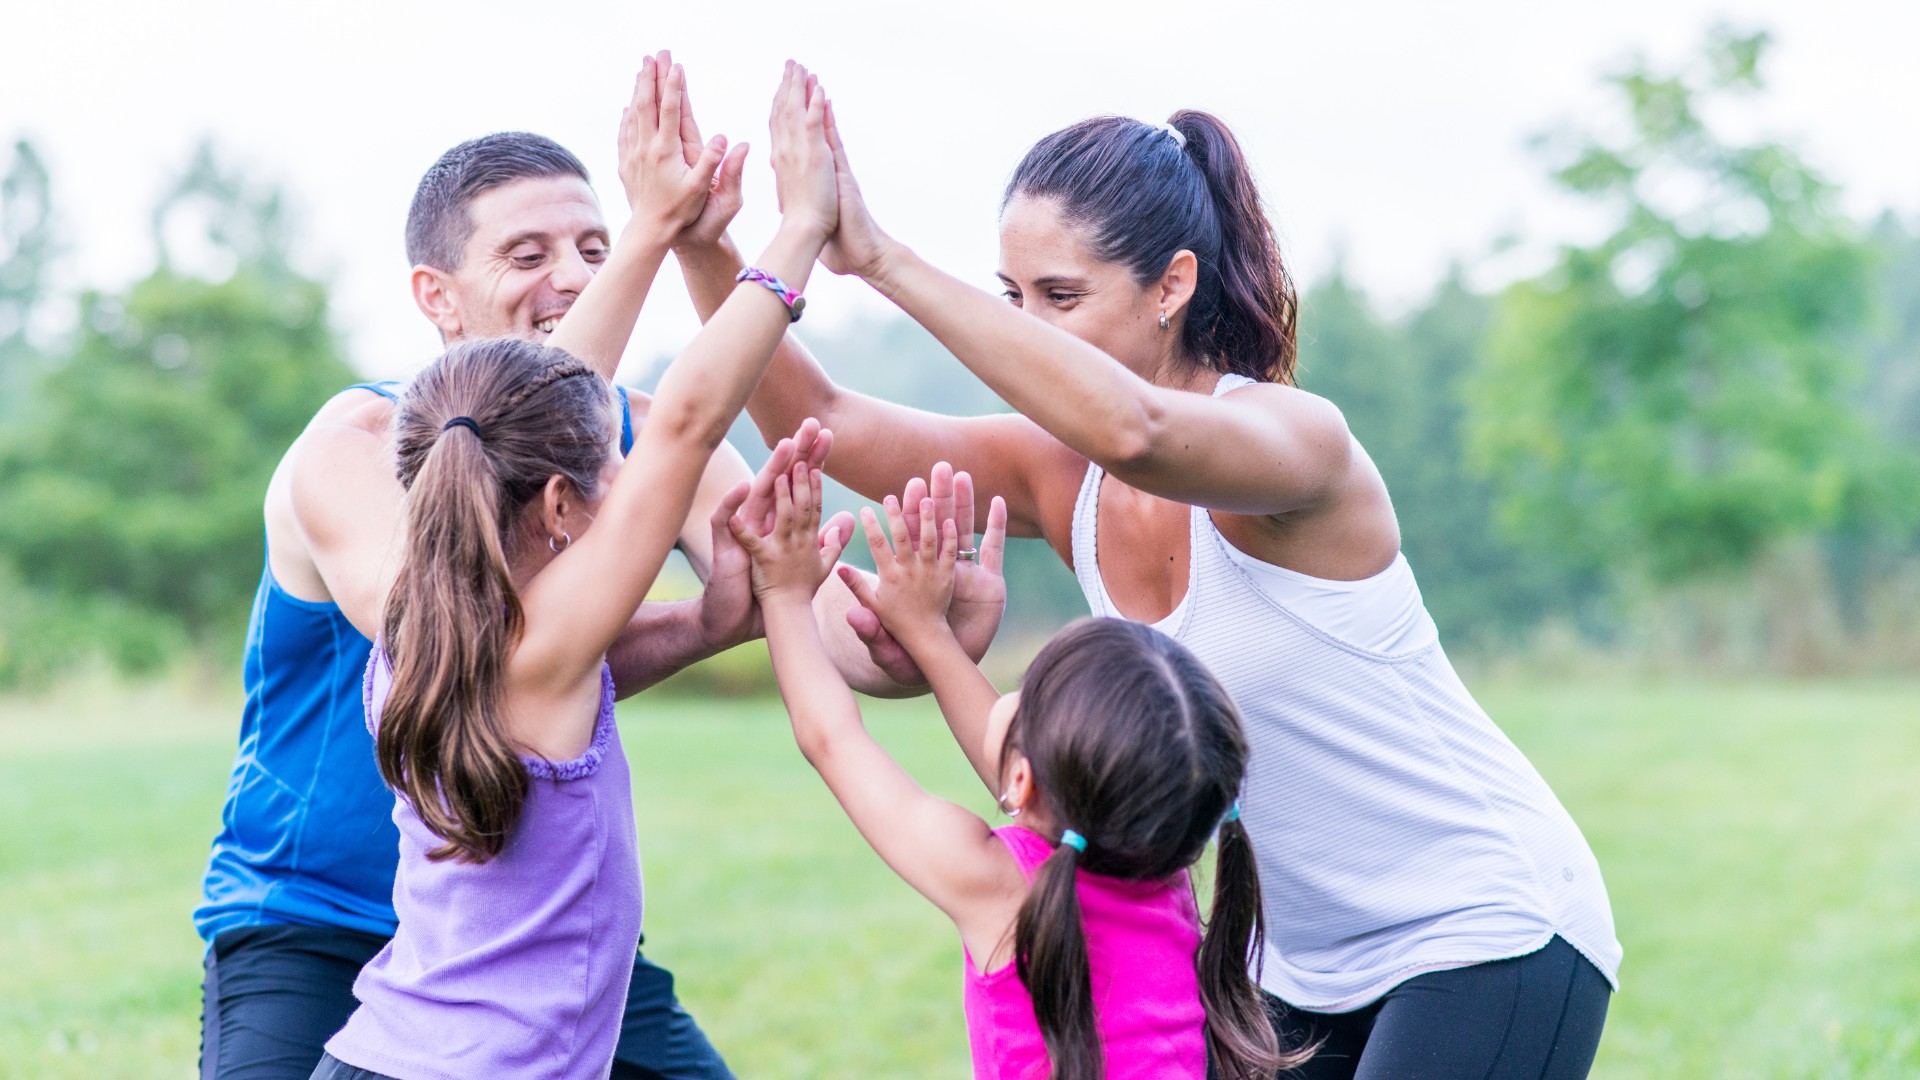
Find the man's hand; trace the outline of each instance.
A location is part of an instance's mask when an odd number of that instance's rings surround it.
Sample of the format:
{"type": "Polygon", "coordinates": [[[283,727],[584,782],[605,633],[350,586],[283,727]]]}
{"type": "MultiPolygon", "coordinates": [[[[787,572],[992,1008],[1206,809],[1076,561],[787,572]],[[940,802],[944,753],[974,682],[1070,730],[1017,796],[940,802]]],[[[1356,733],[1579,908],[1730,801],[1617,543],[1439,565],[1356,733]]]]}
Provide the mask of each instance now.
{"type": "MultiPolygon", "coordinates": [[[[671,247],[678,254],[688,249],[710,248],[720,244],[728,227],[743,205],[743,170],[749,143],[742,142],[731,147],[714,176],[699,216],[674,237],[671,247]]],[[[680,132],[683,159],[691,169],[704,153],[705,143],[693,114],[690,98],[682,97],[680,132]]]]}
{"type": "Polygon", "coordinates": [[[729,152],[725,136],[715,136],[711,143],[700,144],[690,157],[684,138],[685,76],[666,50],[657,56],[645,58],[637,77],[631,103],[623,113],[617,146],[620,177],[637,225],[663,231],[663,239],[671,239],[700,216],[722,165],[730,158],[740,158],[730,164],[737,174],[744,162],[744,146],[729,152]]]}

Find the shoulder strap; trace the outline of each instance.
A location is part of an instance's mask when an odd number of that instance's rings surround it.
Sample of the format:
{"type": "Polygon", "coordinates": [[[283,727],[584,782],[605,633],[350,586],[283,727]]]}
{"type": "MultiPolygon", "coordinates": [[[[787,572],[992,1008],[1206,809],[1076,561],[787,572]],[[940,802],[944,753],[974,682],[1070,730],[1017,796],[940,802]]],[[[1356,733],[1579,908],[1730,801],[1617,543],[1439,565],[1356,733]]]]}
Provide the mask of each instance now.
{"type": "Polygon", "coordinates": [[[369,391],[389,400],[398,400],[398,390],[403,384],[397,380],[383,380],[377,382],[353,384],[343,389],[361,389],[369,391]]]}
{"type": "Polygon", "coordinates": [[[621,450],[623,456],[630,454],[634,443],[634,434],[631,405],[627,390],[616,383],[614,388],[619,400],[621,415],[621,450]]]}

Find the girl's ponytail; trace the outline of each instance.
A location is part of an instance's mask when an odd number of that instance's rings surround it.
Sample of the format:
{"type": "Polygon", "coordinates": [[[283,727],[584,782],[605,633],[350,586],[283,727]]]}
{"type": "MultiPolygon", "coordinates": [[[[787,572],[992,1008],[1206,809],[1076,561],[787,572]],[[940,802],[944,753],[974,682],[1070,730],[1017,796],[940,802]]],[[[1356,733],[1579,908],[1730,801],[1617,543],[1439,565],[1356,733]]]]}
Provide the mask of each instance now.
{"type": "Polygon", "coordinates": [[[528,772],[510,735],[504,707],[504,669],[525,617],[509,571],[508,544],[526,541],[523,512],[554,476],[562,476],[585,498],[593,495],[613,437],[611,402],[605,382],[566,353],[510,338],[458,344],[413,380],[394,416],[396,472],[407,493],[404,554],[383,615],[382,644],[392,666],[393,681],[377,726],[376,759],[385,781],[409,802],[424,825],[445,842],[428,856],[485,862],[501,853],[530,791],[528,772]]]}
{"type": "Polygon", "coordinates": [[[1262,949],[1261,893],[1253,850],[1244,826],[1236,816],[1222,824],[1217,833],[1215,885],[1212,909],[1203,937],[1197,963],[1200,992],[1207,1019],[1208,1052],[1224,1080],[1268,1080],[1280,1069],[1294,1068],[1311,1056],[1312,1048],[1282,1055],[1258,988],[1247,972],[1248,960],[1262,949]]]}
{"type": "Polygon", "coordinates": [[[1016,921],[1015,952],[1018,976],[1029,992],[1051,1063],[1053,1080],[1100,1080],[1104,1066],[1095,1017],[1090,961],[1076,883],[1080,851],[1063,842],[1037,870],[1016,921]]]}
{"type": "Polygon", "coordinates": [[[1296,358],[1297,291],[1280,255],[1278,242],[1243,153],[1235,137],[1221,120],[1201,110],[1180,110],[1169,121],[1185,138],[1184,150],[1203,175],[1214,206],[1220,237],[1214,265],[1219,277],[1219,290],[1198,290],[1186,324],[1186,344],[1194,355],[1213,358],[1224,370],[1268,382],[1292,384],[1296,358]]]}
{"type": "Polygon", "coordinates": [[[407,798],[424,824],[447,843],[428,854],[435,861],[456,855],[479,862],[499,855],[529,790],[527,773],[509,737],[501,706],[505,656],[521,630],[522,610],[510,576],[500,537],[500,483],[477,434],[456,424],[440,432],[409,489],[404,560],[387,605],[384,636],[394,668],[392,687],[379,723],[376,744],[378,764],[387,783],[407,798]]]}

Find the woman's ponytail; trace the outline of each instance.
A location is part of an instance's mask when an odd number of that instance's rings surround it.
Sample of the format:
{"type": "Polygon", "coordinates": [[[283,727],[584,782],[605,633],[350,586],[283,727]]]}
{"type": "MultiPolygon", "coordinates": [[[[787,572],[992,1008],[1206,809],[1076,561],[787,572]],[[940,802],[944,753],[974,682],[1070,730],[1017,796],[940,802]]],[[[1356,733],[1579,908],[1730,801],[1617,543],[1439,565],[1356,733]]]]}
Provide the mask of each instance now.
{"type": "Polygon", "coordinates": [[[1063,842],[1038,869],[1016,921],[1015,952],[1018,976],[1030,994],[1052,1066],[1052,1080],[1100,1080],[1104,1066],[1096,1022],[1088,948],[1077,889],[1078,849],[1063,842]]]}
{"type": "Polygon", "coordinates": [[[1258,988],[1247,971],[1248,962],[1262,947],[1261,893],[1252,846],[1243,824],[1236,817],[1221,824],[1217,836],[1214,899],[1196,963],[1201,996],[1207,1019],[1206,1030],[1209,1053],[1223,1080],[1269,1080],[1278,1070],[1296,1067],[1311,1056],[1312,1048],[1283,1055],[1258,988]]]}
{"type": "Polygon", "coordinates": [[[522,631],[524,614],[512,580],[507,548],[523,522],[523,512],[554,476],[562,476],[585,498],[593,495],[613,437],[611,402],[605,382],[568,354],[512,338],[458,344],[414,379],[395,414],[394,443],[398,478],[407,491],[404,553],[383,617],[382,642],[394,676],[376,731],[376,760],[386,782],[408,801],[424,825],[445,842],[428,856],[485,862],[501,853],[522,809],[531,785],[505,716],[504,685],[507,660],[522,631]]]}
{"type": "Polygon", "coordinates": [[[384,639],[394,666],[392,687],[377,728],[377,761],[387,783],[407,798],[424,824],[447,843],[428,854],[434,860],[456,856],[482,862],[499,854],[525,800],[529,777],[512,743],[501,707],[505,657],[520,631],[523,616],[500,539],[500,485],[478,435],[458,424],[440,432],[408,491],[405,556],[386,609],[384,639]]]}
{"type": "Polygon", "coordinates": [[[1202,174],[1213,201],[1220,237],[1215,263],[1220,288],[1207,297],[1207,310],[1201,310],[1202,294],[1198,289],[1186,325],[1186,344],[1194,355],[1213,358],[1224,370],[1268,382],[1292,384],[1297,352],[1297,291],[1280,255],[1278,241],[1243,153],[1235,137],[1221,120],[1201,110],[1180,110],[1169,121],[1185,138],[1184,150],[1202,174]]]}

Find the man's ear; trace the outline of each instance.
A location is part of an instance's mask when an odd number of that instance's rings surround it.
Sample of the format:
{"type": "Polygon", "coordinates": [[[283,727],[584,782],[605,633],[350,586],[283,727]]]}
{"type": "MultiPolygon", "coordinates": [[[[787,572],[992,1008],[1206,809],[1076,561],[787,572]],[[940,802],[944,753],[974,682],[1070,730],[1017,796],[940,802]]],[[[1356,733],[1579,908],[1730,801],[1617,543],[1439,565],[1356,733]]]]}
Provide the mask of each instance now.
{"type": "Polygon", "coordinates": [[[1197,286],[1197,258],[1191,250],[1181,249],[1173,255],[1157,286],[1156,304],[1171,319],[1179,315],[1191,299],[1197,286]]]}
{"type": "Polygon", "coordinates": [[[454,284],[447,272],[422,264],[414,267],[411,274],[411,288],[417,305],[423,314],[440,330],[443,340],[450,340],[460,336],[463,331],[454,284]]]}

